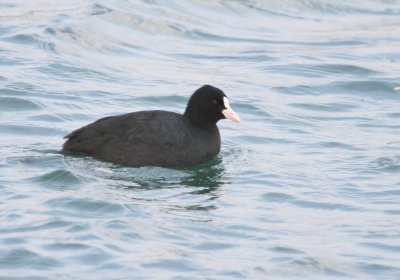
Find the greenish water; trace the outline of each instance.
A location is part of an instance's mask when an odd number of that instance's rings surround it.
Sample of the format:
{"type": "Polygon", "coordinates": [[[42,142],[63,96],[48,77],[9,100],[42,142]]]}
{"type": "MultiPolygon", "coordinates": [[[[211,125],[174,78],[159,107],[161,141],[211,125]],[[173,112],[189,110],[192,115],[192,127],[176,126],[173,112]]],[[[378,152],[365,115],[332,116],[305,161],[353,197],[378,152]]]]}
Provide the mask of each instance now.
{"type": "Polygon", "coordinates": [[[1,1],[0,7],[0,279],[400,279],[400,94],[399,88],[400,1],[310,1],[143,1],[53,1],[1,1]],[[134,168],[118,166],[83,157],[64,157],[58,153],[67,133],[101,117],[146,109],[159,109],[182,112],[191,93],[202,84],[212,84],[224,90],[242,120],[240,126],[221,120],[222,152],[212,162],[188,169],[134,168]]]}

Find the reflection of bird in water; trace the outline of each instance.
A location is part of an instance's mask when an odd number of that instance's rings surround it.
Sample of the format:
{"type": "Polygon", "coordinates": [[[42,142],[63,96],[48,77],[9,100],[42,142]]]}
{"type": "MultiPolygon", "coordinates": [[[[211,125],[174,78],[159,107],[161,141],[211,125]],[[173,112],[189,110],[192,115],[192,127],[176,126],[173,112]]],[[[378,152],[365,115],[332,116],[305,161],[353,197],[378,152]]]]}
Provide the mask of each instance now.
{"type": "Polygon", "coordinates": [[[184,185],[196,187],[202,187],[202,189],[194,192],[200,194],[212,192],[221,185],[229,183],[224,176],[224,169],[222,165],[222,161],[218,156],[217,158],[195,170],[185,169],[190,171],[190,175],[184,178],[181,183],[184,185]]]}

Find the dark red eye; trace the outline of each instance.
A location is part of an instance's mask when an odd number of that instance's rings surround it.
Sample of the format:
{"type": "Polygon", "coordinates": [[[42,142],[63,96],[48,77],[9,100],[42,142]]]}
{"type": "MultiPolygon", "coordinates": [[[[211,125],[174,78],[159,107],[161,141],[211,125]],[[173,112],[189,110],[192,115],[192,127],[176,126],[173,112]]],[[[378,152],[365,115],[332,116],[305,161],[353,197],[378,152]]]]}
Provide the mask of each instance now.
{"type": "Polygon", "coordinates": [[[212,100],[212,104],[215,105],[219,104],[218,103],[218,101],[216,100],[212,100]]]}

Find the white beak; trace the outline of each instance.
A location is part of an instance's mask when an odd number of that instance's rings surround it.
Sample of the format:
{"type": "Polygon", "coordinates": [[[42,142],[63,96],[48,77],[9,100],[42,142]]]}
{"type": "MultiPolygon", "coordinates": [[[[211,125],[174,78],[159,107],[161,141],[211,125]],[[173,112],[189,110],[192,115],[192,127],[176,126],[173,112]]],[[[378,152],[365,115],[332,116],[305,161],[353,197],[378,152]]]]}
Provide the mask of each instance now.
{"type": "Polygon", "coordinates": [[[229,99],[228,101],[227,97],[223,97],[224,107],[227,109],[222,110],[222,114],[228,119],[234,122],[239,123],[240,123],[240,119],[238,115],[232,110],[229,104],[229,99]]]}

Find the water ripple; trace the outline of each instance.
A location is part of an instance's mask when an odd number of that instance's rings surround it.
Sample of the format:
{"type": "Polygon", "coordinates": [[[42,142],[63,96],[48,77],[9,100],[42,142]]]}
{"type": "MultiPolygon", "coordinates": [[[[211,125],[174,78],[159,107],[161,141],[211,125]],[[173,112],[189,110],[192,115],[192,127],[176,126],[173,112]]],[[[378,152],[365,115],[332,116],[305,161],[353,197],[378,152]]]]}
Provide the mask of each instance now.
{"type": "Polygon", "coordinates": [[[33,101],[25,99],[13,97],[1,97],[0,100],[0,110],[2,110],[2,112],[13,111],[19,111],[34,110],[38,110],[42,109],[42,106],[33,101]]]}
{"type": "Polygon", "coordinates": [[[118,204],[113,204],[109,202],[97,201],[88,201],[88,199],[80,199],[82,200],[75,199],[71,200],[62,198],[48,201],[45,203],[51,206],[55,205],[58,212],[68,215],[79,217],[107,217],[125,213],[124,207],[118,204]]]}

